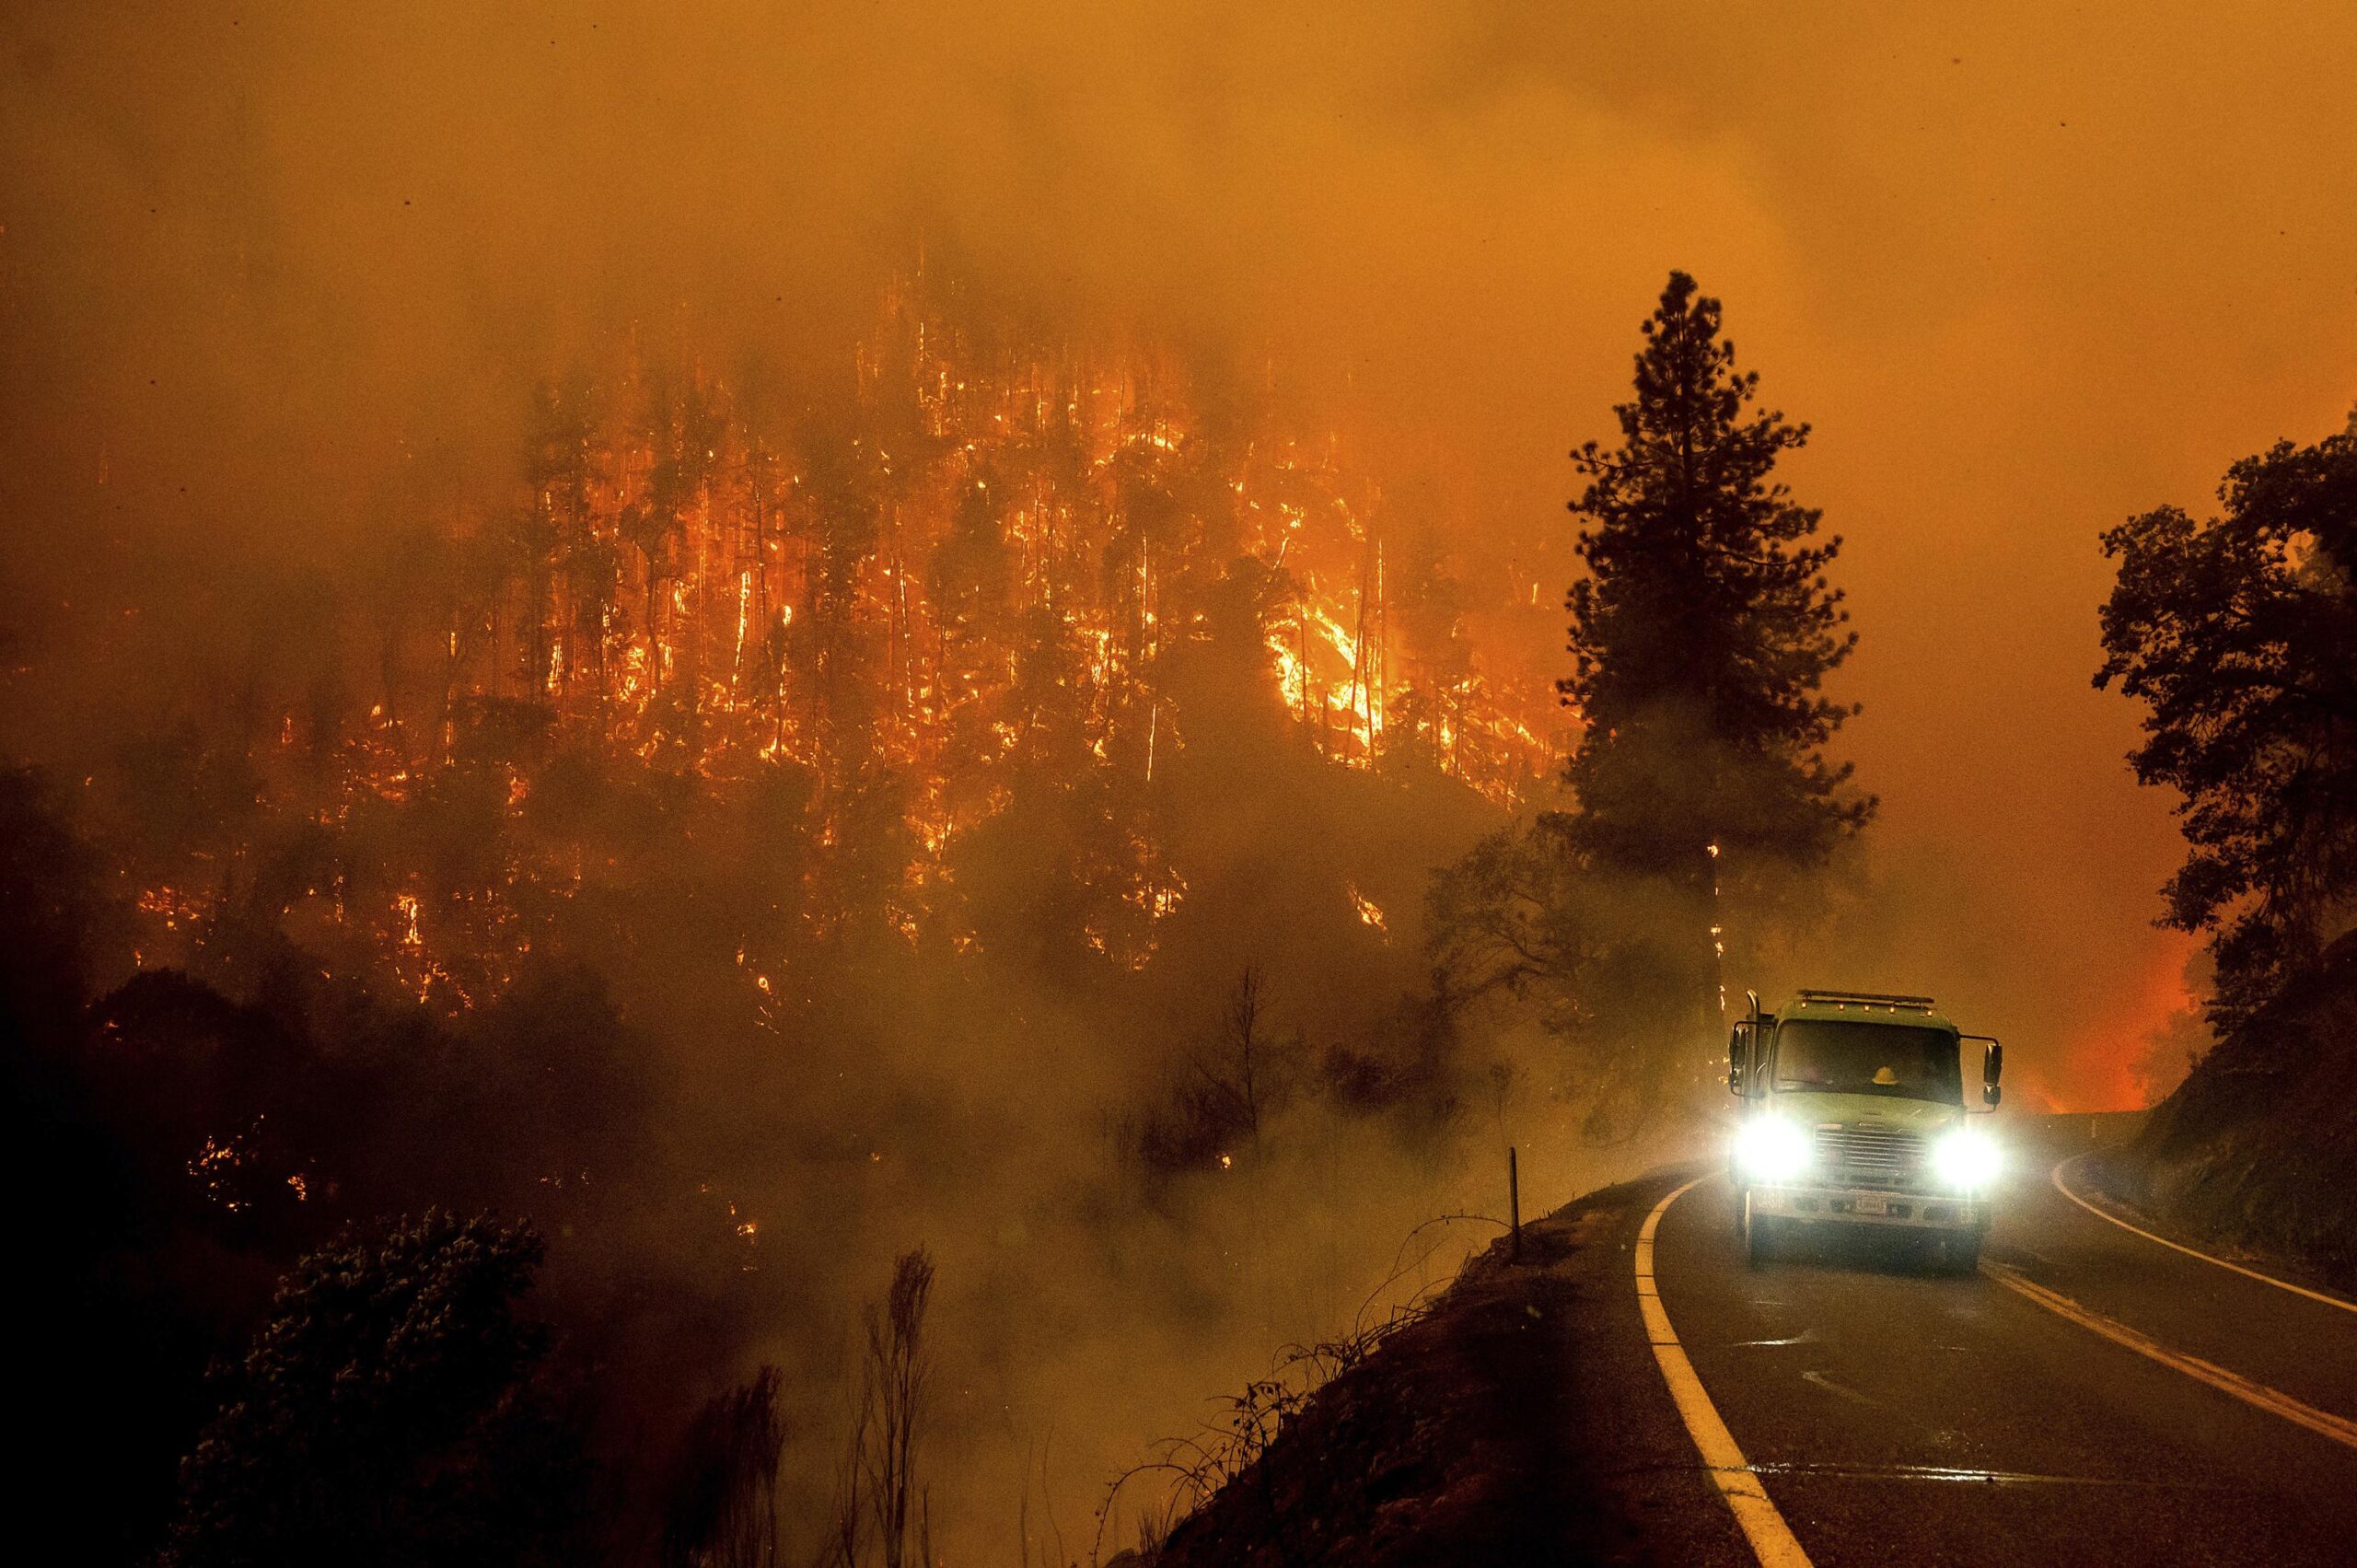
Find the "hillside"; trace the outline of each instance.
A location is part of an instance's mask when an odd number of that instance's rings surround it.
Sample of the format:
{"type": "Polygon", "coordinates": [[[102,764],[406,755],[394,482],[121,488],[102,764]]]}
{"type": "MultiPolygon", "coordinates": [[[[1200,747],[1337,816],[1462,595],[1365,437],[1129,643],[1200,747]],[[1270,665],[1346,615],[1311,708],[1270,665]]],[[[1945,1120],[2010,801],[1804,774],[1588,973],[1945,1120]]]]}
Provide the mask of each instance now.
{"type": "Polygon", "coordinates": [[[2101,1161],[2096,1177],[2107,1192],[2165,1224],[2230,1249],[2286,1261],[2344,1290],[2357,1287],[2357,1100],[2350,1091],[2357,1072],[2357,937],[2343,936],[2309,977],[2198,1063],[2181,1086],[2154,1109],[2137,1138],[2101,1161]]]}
{"type": "Polygon", "coordinates": [[[1431,1313],[1318,1391],[1263,1456],[1173,1532],[1155,1567],[1401,1568],[1421,1564],[1689,1562],[1713,1558],[1738,1544],[1725,1510],[1701,1507],[1691,1444],[1678,1423],[1641,1328],[1630,1275],[1631,1238],[1664,1184],[1658,1179],[1595,1191],[1526,1229],[1518,1263],[1503,1239],[1473,1260],[1431,1313]]]}

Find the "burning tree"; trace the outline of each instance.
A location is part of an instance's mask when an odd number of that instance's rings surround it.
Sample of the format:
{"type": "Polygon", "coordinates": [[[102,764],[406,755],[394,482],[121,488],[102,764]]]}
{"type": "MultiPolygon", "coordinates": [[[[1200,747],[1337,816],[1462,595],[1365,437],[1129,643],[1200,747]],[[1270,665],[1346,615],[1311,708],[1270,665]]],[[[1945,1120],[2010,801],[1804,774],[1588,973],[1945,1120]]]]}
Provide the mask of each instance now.
{"type": "MultiPolygon", "coordinates": [[[[168,717],[93,775],[87,807],[133,921],[119,1005],[188,997],[284,1031],[301,1071],[236,1073],[234,1097],[176,1096],[165,1178],[203,1220],[290,1261],[351,1217],[447,1204],[530,1214],[575,1253],[630,1254],[661,1215],[666,1268],[738,1311],[829,1244],[777,1167],[803,1161],[851,1193],[890,1191],[889,1132],[970,1063],[1101,1047],[1128,1053],[1085,1092],[1119,1099],[1176,1038],[1186,995],[1213,991],[1272,928],[1279,982],[1340,962],[1366,976],[1282,1043],[1304,1063],[1296,1099],[1373,1117],[1425,1091],[1423,1044],[1383,1034],[1418,966],[1392,943],[1422,865],[1467,842],[1545,771],[1551,692],[1502,675],[1474,641],[1447,510],[1429,493],[1393,500],[1339,440],[1237,399],[1207,415],[1204,394],[1166,356],[969,334],[932,296],[894,290],[839,386],[813,368],[793,389],[643,346],[538,390],[500,487],[442,483],[382,502],[382,545],[255,610],[239,650],[157,688],[168,717]],[[1030,1017],[987,1017],[1007,996],[1042,1004],[1030,1017]]],[[[625,1355],[670,1355],[658,1293],[606,1288],[565,1275],[625,1355]]],[[[898,1461],[875,1485],[900,1497],[892,1522],[856,1514],[867,1549],[924,1534],[924,1497],[898,1461]]],[[[758,1551],[749,1469],[728,1469],[727,1551],[758,1551]]],[[[1248,1019],[1244,1127],[1271,1102],[1248,1019]]],[[[679,1551],[715,1551],[685,1504],[679,1551]]],[[[243,1056],[189,1052],[192,1074],[226,1074],[243,1056]]],[[[703,1390],[730,1365],[683,1371],[675,1386],[703,1390]]],[[[148,1014],[108,1006],[122,1041],[148,1014]]]]}
{"type": "Polygon", "coordinates": [[[686,790],[720,807],[758,811],[795,842],[792,875],[740,929],[714,934],[757,993],[804,949],[857,924],[970,948],[981,934],[955,867],[1004,819],[1051,829],[1090,891],[1076,933],[1082,949],[1121,969],[1146,965],[1187,887],[1161,825],[1171,760],[1267,710],[1303,749],[1343,770],[1417,764],[1505,805],[1543,772],[1543,693],[1492,678],[1470,652],[1429,491],[1398,505],[1326,436],[1297,434],[1244,407],[1204,418],[1184,371],[1167,358],[999,338],[981,349],[928,285],[891,289],[842,390],[796,411],[757,377],[718,377],[690,358],[643,354],[603,378],[576,372],[542,384],[528,412],[513,494],[456,507],[455,521],[404,527],[367,585],[358,657],[332,683],[359,704],[256,691],[263,716],[245,739],[196,732],[146,746],[156,776],[125,815],[187,824],[139,865],[148,961],[184,961],[217,946],[226,920],[296,929],[340,970],[383,973],[445,1012],[481,1006],[510,983],[528,955],[559,947],[565,910],[628,880],[640,852],[610,819],[621,794],[686,790]],[[274,858],[284,873],[267,888],[238,881],[274,858]]]}

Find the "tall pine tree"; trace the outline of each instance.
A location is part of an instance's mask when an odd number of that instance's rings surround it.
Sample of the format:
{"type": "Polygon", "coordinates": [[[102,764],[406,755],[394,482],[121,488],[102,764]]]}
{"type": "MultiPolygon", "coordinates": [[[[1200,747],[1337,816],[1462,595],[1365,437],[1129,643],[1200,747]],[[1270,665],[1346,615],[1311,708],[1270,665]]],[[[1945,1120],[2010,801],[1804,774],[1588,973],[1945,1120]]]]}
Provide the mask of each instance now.
{"type": "Polygon", "coordinates": [[[1821,685],[1856,645],[1840,592],[1826,577],[1840,540],[1818,538],[1819,512],[1798,505],[1773,474],[1780,457],[1804,444],[1808,432],[1755,406],[1757,375],[1736,370],[1733,345],[1722,339],[1720,305],[1673,272],[1636,357],[1633,400],[1618,406],[1620,444],[1588,443],[1572,455],[1587,483],[1570,509],[1589,521],[1577,541],[1587,573],[1567,594],[1573,672],[1560,687],[1585,730],[1565,772],[1577,809],[1544,814],[1528,833],[1501,835],[1436,881],[1431,903],[1436,965],[1445,992],[1457,1001],[1499,989],[1538,995],[1542,1021],[1578,1051],[1596,1101],[1593,1124],[1625,1132],[1659,1106],[1720,1021],[1719,947],[1731,927],[1760,924],[1767,890],[1817,869],[1872,817],[1875,802],[1849,789],[1851,767],[1829,761],[1824,749],[1854,709],[1826,699],[1821,685]]]}
{"type": "Polygon", "coordinates": [[[1610,449],[1590,441],[1573,456],[1587,484],[1570,509],[1589,520],[1577,543],[1588,573],[1566,596],[1575,673],[1560,686],[1586,727],[1567,775],[1580,804],[1573,840],[1602,872],[1660,883],[1689,961],[1661,954],[1666,975],[1694,974],[1681,988],[1715,1013],[1715,980],[1709,982],[1712,888],[1717,881],[1822,865],[1838,842],[1868,821],[1875,803],[1847,789],[1852,766],[1829,761],[1824,749],[1853,709],[1825,698],[1822,681],[1856,646],[1840,590],[1827,581],[1840,539],[1818,537],[1819,511],[1798,505],[1773,474],[1780,457],[1805,445],[1808,429],[1755,406],[1758,374],[1736,370],[1734,345],[1721,336],[1721,307],[1683,273],[1672,273],[1635,361],[1634,399],[1616,407],[1622,440],[1610,449]]]}

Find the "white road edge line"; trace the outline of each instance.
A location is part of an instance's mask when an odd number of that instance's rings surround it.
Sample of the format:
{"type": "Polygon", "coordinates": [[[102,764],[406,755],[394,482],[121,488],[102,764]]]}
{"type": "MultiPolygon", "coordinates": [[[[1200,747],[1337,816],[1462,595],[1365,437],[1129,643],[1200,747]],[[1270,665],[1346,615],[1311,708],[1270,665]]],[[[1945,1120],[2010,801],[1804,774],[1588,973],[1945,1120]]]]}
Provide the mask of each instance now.
{"type": "Polygon", "coordinates": [[[1666,1194],[1643,1220],[1635,1248],[1634,1280],[1638,1302],[1653,1352],[1678,1412],[1711,1476],[1763,1568],[1810,1568],[1812,1563],[1726,1427],[1672,1329],[1661,1299],[1654,1272],[1655,1234],[1667,1208],[1703,1179],[1698,1177],[1666,1194]]]}
{"type": "Polygon", "coordinates": [[[2144,1229],[2110,1214],[2072,1191],[2062,1178],[2063,1167],[2090,1156],[2084,1154],[2058,1162],[2049,1174],[2055,1189],[2075,1204],[2100,1218],[2155,1243],[2254,1280],[2346,1312],[2357,1313],[2357,1303],[2305,1287],[2199,1250],[2144,1229]]]}
{"type": "Polygon", "coordinates": [[[1980,1271],[1993,1281],[2082,1327],[2266,1411],[2351,1447],[2357,1447],[2357,1423],[2319,1410],[2285,1394],[2194,1356],[2168,1349],[2145,1335],[2032,1281],[2004,1265],[1983,1261],[1980,1271]]]}

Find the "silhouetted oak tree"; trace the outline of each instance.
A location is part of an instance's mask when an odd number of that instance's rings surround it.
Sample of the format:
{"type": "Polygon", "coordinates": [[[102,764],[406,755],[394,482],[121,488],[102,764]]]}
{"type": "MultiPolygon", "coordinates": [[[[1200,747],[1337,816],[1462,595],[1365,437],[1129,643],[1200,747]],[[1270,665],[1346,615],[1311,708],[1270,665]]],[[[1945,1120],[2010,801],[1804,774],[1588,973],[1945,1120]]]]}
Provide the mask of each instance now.
{"type": "Polygon", "coordinates": [[[2131,518],[2102,536],[2119,575],[2101,619],[2105,660],[2094,681],[2145,703],[2144,743],[2130,755],[2141,782],[2176,787],[2189,856],[2166,887],[2165,923],[2190,932],[2212,931],[2218,989],[2212,1022],[2229,1030],[2315,958],[2321,945],[2348,924],[2357,884],[2357,415],[2347,431],[2305,449],[2285,442],[2233,466],[2219,492],[2225,513],[2200,523],[2170,505],[2131,518]]]}

